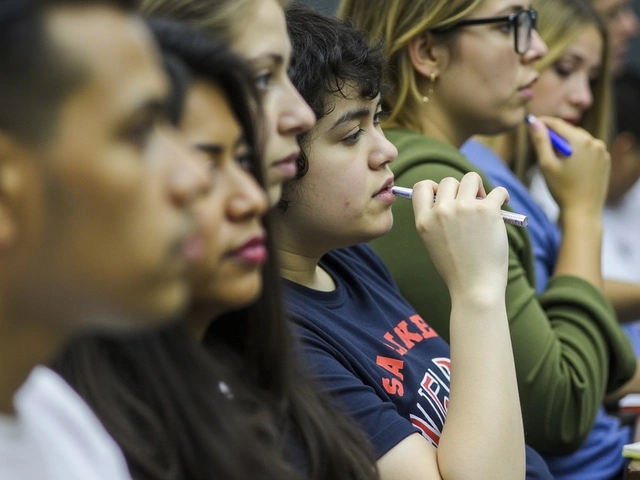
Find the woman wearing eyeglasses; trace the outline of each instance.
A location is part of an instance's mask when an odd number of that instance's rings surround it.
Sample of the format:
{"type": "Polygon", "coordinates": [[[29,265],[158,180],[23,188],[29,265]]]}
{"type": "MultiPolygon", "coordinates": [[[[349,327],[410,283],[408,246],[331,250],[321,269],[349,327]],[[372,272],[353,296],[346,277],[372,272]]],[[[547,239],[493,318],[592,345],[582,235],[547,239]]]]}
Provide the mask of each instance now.
{"type": "MultiPolygon", "coordinates": [[[[535,30],[536,15],[526,0],[396,0],[343,0],[338,14],[366,30],[372,41],[384,40],[389,57],[388,78],[392,90],[386,99],[390,115],[385,124],[385,133],[398,149],[399,157],[392,165],[396,185],[410,187],[417,181],[428,178],[437,182],[448,175],[459,178],[468,171],[479,171],[457,150],[469,137],[480,134],[489,135],[510,131],[524,122],[527,104],[535,96],[532,87],[539,76],[533,65],[546,54],[546,46],[535,30]]],[[[600,288],[601,281],[599,263],[588,259],[598,258],[601,230],[598,223],[585,220],[568,224],[564,234],[581,236],[586,250],[560,249],[556,269],[545,290],[538,296],[535,287],[535,272],[531,242],[526,229],[508,225],[510,256],[506,300],[527,443],[540,452],[559,455],[575,451],[589,434],[605,392],[616,389],[633,375],[636,361],[600,288]]],[[[394,225],[390,233],[371,243],[389,267],[405,296],[442,336],[448,339],[450,302],[447,290],[415,233],[411,203],[397,201],[394,206],[394,225]]],[[[602,176],[608,175],[609,157],[603,144],[584,131],[558,120],[545,118],[536,120],[530,127],[540,162],[552,166],[560,162],[547,137],[547,125],[569,140],[574,156],[601,164],[602,176]]],[[[486,372],[486,382],[501,372],[486,372]]],[[[491,184],[483,177],[488,192],[491,184]]]]}
{"type": "MultiPolygon", "coordinates": [[[[509,190],[512,208],[530,217],[529,230],[535,259],[537,292],[544,292],[549,280],[554,274],[560,249],[584,250],[582,236],[567,237],[562,234],[567,225],[600,218],[603,213],[602,197],[608,183],[599,163],[588,157],[571,155],[543,170],[537,169],[536,152],[523,125],[513,132],[483,139],[483,143],[473,140],[466,143],[461,150],[471,162],[484,170],[492,184],[504,186],[509,190]],[[563,211],[560,224],[554,224],[537,205],[527,187],[534,171],[537,180],[543,172],[549,186],[563,211]]],[[[606,140],[611,132],[609,66],[612,59],[608,49],[606,28],[589,0],[532,0],[539,13],[538,29],[550,52],[535,66],[541,73],[534,87],[535,96],[528,106],[530,113],[557,117],[583,128],[596,137],[606,140]]],[[[621,426],[619,418],[607,415],[601,406],[591,432],[579,450],[569,455],[557,455],[545,457],[556,480],[583,478],[609,480],[621,478],[625,460],[620,454],[623,445],[633,440],[629,426],[621,426]]],[[[594,259],[580,258],[581,262],[598,261],[597,252],[593,251],[594,259]]],[[[594,241],[587,236],[586,242],[594,241]]]]}

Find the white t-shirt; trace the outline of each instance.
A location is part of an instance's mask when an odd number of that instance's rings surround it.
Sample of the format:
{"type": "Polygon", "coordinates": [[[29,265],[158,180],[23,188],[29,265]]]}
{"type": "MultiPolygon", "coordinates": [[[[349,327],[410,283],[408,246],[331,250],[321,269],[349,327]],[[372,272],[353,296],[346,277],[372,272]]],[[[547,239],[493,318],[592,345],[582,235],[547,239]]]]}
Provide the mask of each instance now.
{"type": "Polygon", "coordinates": [[[87,405],[67,383],[53,371],[44,367],[36,367],[14,398],[16,416],[0,415],[0,480],[131,480],[125,460],[119,448],[87,405]]]}
{"type": "Polygon", "coordinates": [[[625,195],[618,205],[605,207],[603,214],[603,244],[602,248],[603,258],[603,277],[640,284],[640,181],[638,181],[625,195]]]}
{"type": "MultiPolygon", "coordinates": [[[[633,283],[640,283],[640,179],[625,195],[618,205],[606,205],[603,212],[602,263],[602,274],[604,278],[633,283]]],[[[550,193],[543,176],[538,169],[532,177],[530,189],[531,195],[552,221],[556,222],[559,216],[559,208],[550,193]]]]}

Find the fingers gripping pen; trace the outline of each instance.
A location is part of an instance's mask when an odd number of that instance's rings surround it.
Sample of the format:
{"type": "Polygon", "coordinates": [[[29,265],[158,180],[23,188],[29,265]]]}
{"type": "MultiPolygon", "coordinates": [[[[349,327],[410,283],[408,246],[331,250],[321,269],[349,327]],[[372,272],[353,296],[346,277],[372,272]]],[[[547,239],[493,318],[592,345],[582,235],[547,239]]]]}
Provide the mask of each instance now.
{"type": "MultiPolygon", "coordinates": [[[[501,210],[501,216],[505,222],[517,226],[522,227],[526,227],[528,224],[528,217],[524,215],[501,210]]],[[[408,199],[412,198],[412,188],[399,187],[395,186],[392,189],[392,193],[397,196],[408,199]]]]}
{"type": "MultiPolygon", "coordinates": [[[[547,128],[549,137],[552,144],[556,151],[566,157],[571,156],[572,152],[572,148],[568,141],[564,138],[551,129],[547,128]]],[[[530,124],[534,123],[536,119],[535,115],[531,114],[527,114],[525,118],[526,123],[530,124]]]]}

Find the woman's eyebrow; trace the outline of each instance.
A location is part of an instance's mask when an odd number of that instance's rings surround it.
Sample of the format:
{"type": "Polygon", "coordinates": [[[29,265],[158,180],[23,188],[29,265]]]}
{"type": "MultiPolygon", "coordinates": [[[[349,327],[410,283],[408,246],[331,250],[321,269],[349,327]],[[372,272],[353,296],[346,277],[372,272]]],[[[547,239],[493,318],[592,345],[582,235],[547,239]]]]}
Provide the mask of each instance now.
{"type": "Polygon", "coordinates": [[[349,122],[353,120],[365,118],[371,114],[371,110],[366,107],[362,107],[355,109],[346,111],[336,120],[329,130],[329,131],[333,131],[341,125],[345,123],[349,122]]]}

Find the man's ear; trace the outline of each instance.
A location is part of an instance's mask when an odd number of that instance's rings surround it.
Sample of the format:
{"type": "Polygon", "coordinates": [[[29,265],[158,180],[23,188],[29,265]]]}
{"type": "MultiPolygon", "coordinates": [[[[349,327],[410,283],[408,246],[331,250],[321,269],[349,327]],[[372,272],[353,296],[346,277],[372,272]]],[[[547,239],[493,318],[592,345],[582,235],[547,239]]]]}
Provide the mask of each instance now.
{"type": "Polygon", "coordinates": [[[24,146],[11,137],[0,131],[0,254],[6,249],[11,247],[16,241],[20,224],[18,215],[20,198],[23,194],[25,169],[20,168],[26,159],[27,153],[24,146]]]}
{"type": "Polygon", "coordinates": [[[445,60],[444,57],[446,50],[445,46],[440,43],[436,43],[436,39],[433,33],[429,32],[424,32],[410,39],[408,49],[410,60],[414,69],[422,75],[425,79],[429,79],[433,76],[438,77],[443,64],[445,60]]]}

